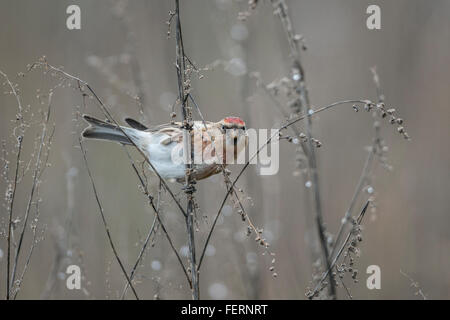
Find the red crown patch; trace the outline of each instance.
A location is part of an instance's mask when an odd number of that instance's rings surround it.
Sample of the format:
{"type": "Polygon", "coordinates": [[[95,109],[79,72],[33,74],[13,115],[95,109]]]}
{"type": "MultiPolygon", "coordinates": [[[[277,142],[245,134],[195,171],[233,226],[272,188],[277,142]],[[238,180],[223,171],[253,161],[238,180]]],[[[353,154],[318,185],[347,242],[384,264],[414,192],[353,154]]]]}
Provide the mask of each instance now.
{"type": "Polygon", "coordinates": [[[239,118],[237,117],[228,117],[224,119],[224,122],[227,123],[232,124],[245,125],[245,122],[239,118]]]}

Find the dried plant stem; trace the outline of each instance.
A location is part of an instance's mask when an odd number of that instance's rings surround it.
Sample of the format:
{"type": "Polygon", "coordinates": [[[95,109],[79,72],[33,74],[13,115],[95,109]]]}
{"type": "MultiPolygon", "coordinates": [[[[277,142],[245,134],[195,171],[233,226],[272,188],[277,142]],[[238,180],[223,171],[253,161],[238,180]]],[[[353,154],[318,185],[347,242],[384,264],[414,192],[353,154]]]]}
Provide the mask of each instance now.
{"type": "Polygon", "coordinates": [[[415,292],[415,294],[420,296],[423,300],[428,300],[427,296],[426,295],[423,291],[421,287],[418,282],[417,282],[411,277],[407,274],[401,270],[400,269],[400,273],[405,277],[409,279],[411,283],[411,287],[414,287],[418,290],[415,292]]]}
{"type": "MultiPolygon", "coordinates": [[[[37,243],[37,233],[36,229],[33,229],[33,236],[32,243],[29,250],[23,269],[18,280],[19,286],[17,290],[15,290],[13,298],[15,300],[20,290],[19,290],[22,283],[27,270],[31,260],[31,258],[37,243]]],[[[39,202],[36,202],[36,211],[38,215],[39,210],[38,205],[39,207],[39,202]]]]}
{"type": "MultiPolygon", "coordinates": [[[[151,237],[154,232],[158,218],[158,216],[156,213],[152,223],[152,224],[141,249],[134,265],[129,276],[130,280],[132,281],[135,275],[137,269],[141,261],[146,249],[151,237]]],[[[121,300],[123,300],[128,290],[129,286],[128,282],[127,282],[121,296],[121,300]]],[[[160,196],[161,186],[158,194],[158,198],[156,208],[159,212],[160,202],[160,196]]]]}
{"type": "Polygon", "coordinates": [[[51,106],[52,92],[50,92],[48,100],[48,108],[43,125],[40,144],[38,152],[36,159],[35,168],[33,174],[33,180],[31,189],[25,213],[23,226],[20,235],[17,247],[16,248],[13,269],[12,274],[11,281],[10,285],[13,286],[15,279],[17,267],[22,245],[28,222],[29,215],[31,208],[36,188],[37,188],[39,178],[41,174],[41,164],[42,166],[41,157],[42,151],[44,147],[45,142],[45,138],[47,134],[47,126],[50,116],[51,106]]]}
{"type": "Polygon", "coordinates": [[[200,297],[199,288],[199,275],[197,269],[195,246],[194,227],[194,212],[195,208],[194,197],[195,190],[194,186],[195,182],[192,176],[193,151],[191,147],[192,115],[188,107],[187,97],[184,89],[186,68],[185,57],[180,16],[179,0],[175,0],[176,30],[176,64],[179,96],[179,100],[182,105],[183,127],[183,141],[184,145],[183,152],[186,169],[185,180],[185,192],[187,197],[186,224],[188,240],[191,280],[192,286],[192,298],[197,301],[200,297]]]}
{"type": "Polygon", "coordinates": [[[105,229],[108,239],[114,255],[126,279],[129,284],[136,299],[139,300],[139,298],[136,291],[120,258],[117,252],[110,233],[109,226],[107,222],[104,214],[104,210],[101,204],[97,191],[89,166],[85,150],[82,143],[81,138],[79,138],[79,143],[88,174],[93,190],[94,194],[98,207],[105,229]]]}
{"type": "MultiPolygon", "coordinates": [[[[325,280],[331,273],[332,268],[335,266],[338,260],[345,248],[352,234],[353,228],[356,226],[360,226],[360,225],[365,214],[370,203],[368,200],[365,205],[361,211],[355,222],[355,224],[352,229],[348,234],[345,240],[338,251],[336,256],[332,261],[330,264],[330,268],[325,272],[322,275],[322,276],[316,285],[314,289],[309,297],[311,299],[319,292],[321,285],[325,280]]],[[[331,280],[334,281],[334,279],[331,280]]]]}
{"type": "MultiPolygon", "coordinates": [[[[128,152],[127,152],[132,166],[140,182],[143,189],[144,193],[147,197],[152,208],[155,214],[159,224],[168,241],[171,248],[176,256],[179,263],[186,277],[190,287],[192,287],[191,281],[187,271],[177,250],[174,245],[172,240],[160,216],[159,212],[159,208],[154,204],[154,200],[153,196],[149,193],[148,189],[134,162],[134,161],[131,157],[128,152]]],[[[160,189],[162,183],[160,180],[160,189]]]]}
{"type": "MultiPolygon", "coordinates": [[[[367,156],[363,169],[356,187],[348,209],[345,214],[335,240],[335,243],[332,251],[329,256],[330,259],[332,259],[338,247],[344,232],[345,228],[349,223],[355,205],[359,196],[363,190],[366,185],[369,178],[375,157],[378,146],[379,147],[381,139],[380,136],[380,129],[379,125],[374,118],[374,140],[372,145],[367,156]]],[[[381,90],[380,81],[375,66],[371,70],[373,78],[375,85],[379,104],[384,101],[384,96],[381,90]]]]}
{"type": "Polygon", "coordinates": [[[366,181],[370,173],[374,158],[376,145],[375,143],[371,148],[365,162],[365,164],[358,182],[348,209],[345,214],[344,218],[342,220],[341,225],[335,239],[335,244],[332,251],[329,256],[331,260],[333,256],[334,256],[339,245],[342,237],[344,233],[345,228],[351,221],[351,215],[356,204],[358,197],[363,189],[366,181]]]}
{"type": "MultiPolygon", "coordinates": [[[[315,151],[312,138],[312,120],[309,114],[310,104],[308,92],[305,77],[305,73],[300,58],[300,52],[298,46],[298,41],[292,25],[291,19],[288,14],[288,8],[284,0],[271,0],[272,4],[281,22],[286,34],[293,60],[291,75],[294,82],[295,91],[298,97],[300,109],[308,114],[306,121],[306,127],[308,142],[308,148],[303,148],[308,159],[308,169],[312,185],[312,195],[314,202],[314,214],[316,222],[317,231],[321,247],[324,264],[328,270],[330,265],[328,250],[327,239],[325,232],[320,195],[319,181],[315,151]]],[[[330,275],[329,295],[332,299],[336,299],[336,291],[330,275]]]]}
{"type": "Polygon", "coordinates": [[[6,280],[6,300],[10,300],[10,280],[11,258],[11,242],[12,238],[13,218],[13,211],[14,205],[17,186],[19,180],[19,176],[20,158],[22,149],[23,139],[24,126],[23,113],[22,115],[23,109],[20,97],[13,83],[9,79],[7,75],[2,71],[0,69],[0,75],[2,75],[10,88],[12,93],[17,101],[18,111],[17,117],[21,124],[19,126],[22,130],[21,135],[17,136],[17,148],[16,165],[14,178],[11,192],[11,196],[9,206],[8,226],[7,241],[7,257],[6,280]]]}
{"type": "MultiPolygon", "coordinates": [[[[150,194],[146,185],[133,160],[126,150],[126,154],[127,154],[131,163],[132,167],[136,174],[138,178],[143,189],[144,193],[148,198],[151,206],[154,211],[157,220],[170,245],[172,250],[175,254],[180,265],[185,275],[190,287],[192,287],[191,281],[189,276],[180,256],[179,255],[167,230],[160,217],[159,212],[160,192],[162,188],[162,183],[160,180],[160,189],[158,195],[158,203],[155,207],[153,198],[150,194]]],[[[148,235],[141,252],[143,254],[145,250],[144,246],[147,246],[148,241],[147,240],[150,239],[150,236],[154,229],[154,221],[148,235]]],[[[135,264],[135,268],[138,265],[142,257],[141,253],[135,264]]],[[[129,286],[127,282],[127,287],[125,290],[125,294],[129,286]]],[[[122,300],[124,297],[124,292],[122,295],[122,300]]],[[[134,275],[131,275],[130,278],[132,279],[134,275]]]]}
{"type": "MultiPolygon", "coordinates": [[[[349,290],[347,286],[342,279],[340,281],[345,290],[345,291],[347,295],[350,300],[353,300],[353,296],[352,296],[350,291],[349,290]]],[[[335,266],[335,270],[337,271],[337,266],[335,266]]]]}
{"type": "Polygon", "coordinates": [[[6,299],[9,300],[10,298],[10,271],[11,249],[11,237],[12,225],[13,213],[14,203],[17,185],[18,178],[18,174],[20,163],[20,158],[22,147],[22,139],[18,139],[18,150],[16,160],[16,167],[15,172],[12,192],[9,209],[8,229],[7,246],[7,268],[6,273],[7,271],[6,292],[6,299]]]}
{"type": "MultiPolygon", "coordinates": [[[[352,223],[352,218],[351,220],[353,210],[357,202],[359,196],[366,186],[371,174],[375,158],[382,146],[382,141],[380,135],[380,125],[376,119],[376,113],[373,113],[374,121],[374,136],[373,143],[370,147],[363,169],[356,187],[348,209],[345,214],[336,237],[334,246],[329,256],[329,260],[337,261],[349,239],[351,234],[351,230],[341,247],[340,244],[346,226],[352,223]],[[336,254],[336,258],[332,258],[336,254]],[[339,247],[340,250],[336,253],[339,247]]],[[[381,90],[380,81],[375,66],[371,70],[377,93],[378,103],[384,103],[384,95],[381,90]]],[[[367,210],[368,202],[364,208],[363,213],[367,210]]],[[[311,297],[314,297],[315,292],[312,293],[311,297]]],[[[323,277],[318,285],[318,287],[323,280],[323,277]]],[[[328,273],[331,271],[328,268],[328,273]]],[[[344,284],[345,289],[348,291],[344,284]]]]}
{"type": "MultiPolygon", "coordinates": [[[[286,111],[285,111],[283,106],[274,96],[267,88],[267,85],[265,84],[264,83],[260,77],[257,77],[257,87],[261,89],[267,96],[271,101],[277,108],[278,110],[284,118],[289,118],[289,116],[286,111]]],[[[297,126],[294,125],[290,127],[292,131],[293,134],[297,137],[301,134],[297,126]]],[[[303,147],[303,143],[301,146],[303,147]]]]}

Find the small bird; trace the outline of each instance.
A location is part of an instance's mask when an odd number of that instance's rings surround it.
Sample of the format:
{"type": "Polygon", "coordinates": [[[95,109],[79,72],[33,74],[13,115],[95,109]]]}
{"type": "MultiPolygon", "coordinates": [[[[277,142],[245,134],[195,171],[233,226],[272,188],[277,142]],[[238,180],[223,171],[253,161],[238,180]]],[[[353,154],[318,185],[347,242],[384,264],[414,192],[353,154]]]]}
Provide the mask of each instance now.
{"type": "MultiPolygon", "coordinates": [[[[147,157],[161,177],[169,179],[174,179],[180,182],[184,182],[186,165],[178,159],[183,159],[183,127],[181,122],[174,122],[149,128],[135,120],[126,117],[125,122],[131,127],[120,126],[120,130],[115,124],[83,114],[83,119],[91,125],[83,130],[82,137],[87,138],[113,141],[126,145],[136,145],[147,157]]],[[[222,166],[235,162],[248,145],[248,136],[244,121],[237,117],[227,117],[218,122],[212,122],[194,121],[191,133],[191,140],[194,158],[193,169],[193,177],[197,180],[202,180],[220,172],[222,166]]]]}

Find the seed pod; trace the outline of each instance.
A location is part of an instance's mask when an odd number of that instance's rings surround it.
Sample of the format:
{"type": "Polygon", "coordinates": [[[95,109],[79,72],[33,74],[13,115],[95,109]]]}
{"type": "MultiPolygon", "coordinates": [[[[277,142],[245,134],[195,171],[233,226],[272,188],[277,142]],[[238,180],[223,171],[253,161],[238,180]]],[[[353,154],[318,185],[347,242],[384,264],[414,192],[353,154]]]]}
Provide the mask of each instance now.
{"type": "Polygon", "coordinates": [[[396,110],[392,108],[390,109],[388,109],[387,112],[388,114],[393,115],[394,114],[396,110]]]}

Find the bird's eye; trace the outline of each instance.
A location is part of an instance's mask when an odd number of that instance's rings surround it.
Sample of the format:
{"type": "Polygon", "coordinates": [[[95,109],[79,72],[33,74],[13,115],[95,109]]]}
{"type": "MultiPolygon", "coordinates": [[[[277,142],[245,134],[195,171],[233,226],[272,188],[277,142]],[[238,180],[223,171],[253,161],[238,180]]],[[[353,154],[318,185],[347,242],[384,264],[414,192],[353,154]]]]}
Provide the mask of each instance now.
{"type": "Polygon", "coordinates": [[[222,130],[226,131],[225,130],[227,129],[225,125],[222,125],[222,130]]]}

